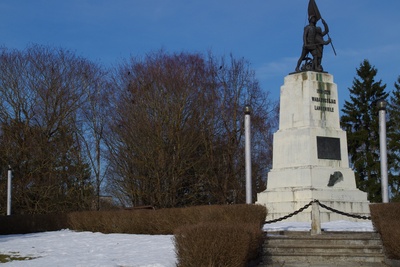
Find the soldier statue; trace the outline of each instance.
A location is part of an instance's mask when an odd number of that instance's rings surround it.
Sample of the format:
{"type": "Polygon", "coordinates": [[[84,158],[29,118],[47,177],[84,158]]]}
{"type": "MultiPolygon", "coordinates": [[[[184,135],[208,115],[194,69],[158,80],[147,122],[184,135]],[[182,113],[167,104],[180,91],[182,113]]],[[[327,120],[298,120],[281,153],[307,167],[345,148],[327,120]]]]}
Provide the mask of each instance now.
{"type": "Polygon", "coordinates": [[[322,62],[324,44],[325,45],[331,44],[334,52],[336,56],[336,52],[332,44],[331,39],[329,36],[329,29],[327,23],[322,18],[314,0],[310,0],[308,9],[309,17],[309,24],[304,28],[303,39],[303,43],[302,52],[295,69],[296,72],[305,71],[313,71],[322,72],[323,68],[321,64],[322,62]],[[321,27],[316,26],[318,20],[321,20],[324,26],[324,30],[322,31],[321,27]],[[324,35],[328,35],[328,40],[324,40],[324,35]],[[308,57],[309,54],[311,54],[312,58],[308,57]],[[301,67],[301,64],[304,60],[304,63],[301,67]]]}

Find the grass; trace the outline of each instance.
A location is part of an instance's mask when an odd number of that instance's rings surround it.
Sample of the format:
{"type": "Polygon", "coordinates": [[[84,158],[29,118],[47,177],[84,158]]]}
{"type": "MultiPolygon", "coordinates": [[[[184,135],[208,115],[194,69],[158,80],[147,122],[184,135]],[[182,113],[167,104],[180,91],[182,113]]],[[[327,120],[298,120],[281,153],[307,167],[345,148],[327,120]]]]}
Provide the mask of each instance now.
{"type": "Polygon", "coordinates": [[[10,252],[10,254],[0,254],[0,263],[5,263],[13,261],[23,261],[35,259],[37,257],[26,256],[22,256],[18,255],[18,252],[10,252]]]}

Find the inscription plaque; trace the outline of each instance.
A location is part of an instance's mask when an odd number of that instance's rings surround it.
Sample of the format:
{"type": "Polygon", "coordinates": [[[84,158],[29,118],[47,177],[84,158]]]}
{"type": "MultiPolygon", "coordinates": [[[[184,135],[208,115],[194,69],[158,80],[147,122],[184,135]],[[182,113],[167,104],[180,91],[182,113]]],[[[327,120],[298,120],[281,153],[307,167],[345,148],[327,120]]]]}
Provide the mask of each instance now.
{"type": "Polygon", "coordinates": [[[340,139],[340,138],[325,137],[317,136],[317,147],[318,159],[340,160],[341,160],[340,139]]]}

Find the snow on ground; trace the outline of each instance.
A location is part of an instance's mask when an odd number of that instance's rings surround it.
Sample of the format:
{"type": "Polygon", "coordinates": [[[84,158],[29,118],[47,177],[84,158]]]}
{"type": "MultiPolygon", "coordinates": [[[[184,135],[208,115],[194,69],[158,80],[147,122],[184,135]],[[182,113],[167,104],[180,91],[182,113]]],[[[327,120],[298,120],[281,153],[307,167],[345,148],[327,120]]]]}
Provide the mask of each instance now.
{"type": "Polygon", "coordinates": [[[24,261],[14,261],[3,264],[5,266],[52,267],[55,266],[76,267],[80,266],[85,267],[103,266],[170,267],[175,266],[176,259],[172,235],[158,235],[154,236],[146,235],[114,234],[107,234],[87,232],[78,232],[67,230],[60,231],[19,235],[10,235],[0,236],[0,254],[8,254],[12,252],[19,252],[19,256],[26,256],[37,257],[36,259],[24,261]]]}
{"type": "MultiPolygon", "coordinates": [[[[23,261],[13,261],[1,265],[6,266],[52,267],[56,266],[61,267],[123,267],[171,267],[176,265],[176,257],[172,235],[141,235],[119,234],[106,234],[87,232],[77,232],[69,230],[63,230],[59,231],[19,235],[6,235],[0,236],[0,254],[11,254],[23,257],[34,257],[35,259],[23,261]]],[[[361,222],[337,221],[334,222],[322,223],[322,228],[326,231],[373,231],[373,227],[371,221],[361,222]]],[[[310,223],[294,222],[280,222],[277,223],[265,225],[263,229],[269,231],[280,231],[284,230],[295,231],[306,231],[310,230],[310,223]]]]}
{"type": "MultiPolygon", "coordinates": [[[[321,228],[326,231],[347,231],[364,232],[362,231],[370,232],[374,231],[374,229],[371,221],[359,222],[353,222],[341,220],[342,221],[335,221],[331,222],[321,223],[321,228]]],[[[311,228],[311,224],[304,222],[276,222],[278,223],[266,224],[264,225],[263,230],[268,231],[309,231],[311,228]]]]}

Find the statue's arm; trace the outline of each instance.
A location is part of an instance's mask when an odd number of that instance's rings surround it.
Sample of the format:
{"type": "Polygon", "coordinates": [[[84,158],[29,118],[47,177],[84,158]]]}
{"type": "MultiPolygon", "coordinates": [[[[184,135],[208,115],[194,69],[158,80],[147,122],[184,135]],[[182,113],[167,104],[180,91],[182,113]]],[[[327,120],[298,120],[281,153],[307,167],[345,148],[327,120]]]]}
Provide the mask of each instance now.
{"type": "Polygon", "coordinates": [[[325,40],[323,44],[325,45],[329,45],[327,44],[331,43],[331,38],[327,38],[329,39],[326,41],[325,40]]]}
{"type": "Polygon", "coordinates": [[[308,27],[306,27],[304,28],[303,39],[303,45],[304,47],[308,45],[307,43],[307,39],[308,31],[309,31],[308,27]]]}
{"type": "Polygon", "coordinates": [[[322,36],[324,36],[329,33],[329,28],[327,24],[324,19],[321,19],[322,22],[324,26],[324,31],[322,32],[322,36]]]}

